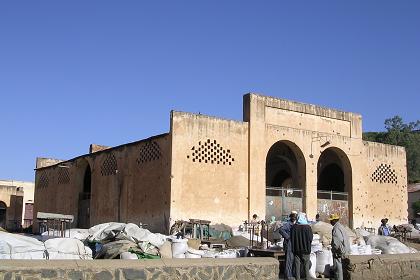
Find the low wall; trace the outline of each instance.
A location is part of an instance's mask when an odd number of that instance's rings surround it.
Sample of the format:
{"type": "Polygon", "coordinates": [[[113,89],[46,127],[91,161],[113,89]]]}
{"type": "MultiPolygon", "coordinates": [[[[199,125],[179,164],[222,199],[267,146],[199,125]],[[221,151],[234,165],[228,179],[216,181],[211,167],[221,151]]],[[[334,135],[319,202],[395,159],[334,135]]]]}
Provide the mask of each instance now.
{"type": "Polygon", "coordinates": [[[420,279],[420,253],[414,254],[406,254],[384,255],[369,255],[351,256],[343,262],[344,279],[364,279],[369,280],[378,279],[420,279]]]}
{"type": "Polygon", "coordinates": [[[47,261],[41,260],[1,260],[0,265],[0,279],[9,280],[16,279],[29,279],[33,280],[44,279],[97,280],[125,279],[129,280],[140,279],[181,279],[186,280],[193,279],[197,280],[206,279],[278,279],[279,268],[279,264],[277,260],[273,258],[239,258],[235,259],[170,259],[148,260],[97,260],[89,261],[75,260],[57,261],[51,260],[47,261]]]}

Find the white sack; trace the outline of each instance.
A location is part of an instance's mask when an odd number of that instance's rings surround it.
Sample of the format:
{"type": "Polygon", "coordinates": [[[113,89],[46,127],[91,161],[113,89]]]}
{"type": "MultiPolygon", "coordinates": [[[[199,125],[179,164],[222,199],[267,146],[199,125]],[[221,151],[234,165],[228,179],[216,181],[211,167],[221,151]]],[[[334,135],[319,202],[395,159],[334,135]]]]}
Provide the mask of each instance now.
{"type": "Polygon", "coordinates": [[[124,252],[120,254],[120,259],[133,259],[138,260],[138,258],[136,254],[129,252],[124,252]]]}
{"type": "Polygon", "coordinates": [[[45,248],[44,244],[40,241],[34,238],[26,236],[15,234],[8,233],[0,231],[0,259],[45,259],[45,248]]]}
{"type": "Polygon", "coordinates": [[[176,256],[183,254],[185,254],[188,250],[188,243],[187,245],[188,239],[172,239],[172,253],[174,258],[178,258],[176,256]]]}
{"type": "Polygon", "coordinates": [[[318,251],[316,253],[316,272],[317,272],[324,275],[324,276],[329,277],[330,275],[330,269],[333,265],[333,260],[332,253],[331,251],[327,249],[322,249],[324,250],[318,251]]]}
{"type": "Polygon", "coordinates": [[[313,253],[313,251],[310,255],[311,266],[309,272],[310,278],[316,279],[317,278],[316,275],[316,253],[313,253]]]}
{"type": "Polygon", "coordinates": [[[80,240],[69,238],[57,238],[53,239],[45,240],[45,247],[48,252],[49,259],[73,259],[88,260],[92,259],[92,252],[90,248],[85,246],[80,240]]]}

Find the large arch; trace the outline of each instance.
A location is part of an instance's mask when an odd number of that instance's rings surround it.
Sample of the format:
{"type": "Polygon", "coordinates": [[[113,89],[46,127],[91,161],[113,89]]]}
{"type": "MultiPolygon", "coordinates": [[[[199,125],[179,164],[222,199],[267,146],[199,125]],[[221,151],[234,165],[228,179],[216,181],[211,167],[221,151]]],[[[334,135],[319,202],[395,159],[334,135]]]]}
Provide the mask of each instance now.
{"type": "Polygon", "coordinates": [[[1,201],[0,202],[0,227],[4,229],[6,229],[7,221],[6,217],[7,211],[7,206],[5,202],[1,201]]]}
{"type": "Polygon", "coordinates": [[[338,213],[341,217],[341,222],[352,227],[352,169],[350,161],[344,151],[336,147],[331,147],[324,150],[318,160],[317,169],[317,198],[318,212],[320,215],[321,220],[326,220],[329,214],[338,213]]]}
{"type": "Polygon", "coordinates": [[[269,220],[274,216],[278,220],[284,219],[292,210],[301,211],[305,210],[304,199],[304,195],[306,183],[306,163],[302,152],[296,144],[290,141],[282,140],[273,144],[270,148],[267,154],[266,161],[266,214],[265,219],[269,220]]]}
{"type": "Polygon", "coordinates": [[[81,190],[79,194],[78,209],[78,218],[77,222],[79,228],[90,228],[90,209],[91,199],[92,171],[89,163],[86,159],[82,159],[79,165],[78,170],[81,174],[81,180],[79,180],[81,185],[79,189],[81,190]]]}

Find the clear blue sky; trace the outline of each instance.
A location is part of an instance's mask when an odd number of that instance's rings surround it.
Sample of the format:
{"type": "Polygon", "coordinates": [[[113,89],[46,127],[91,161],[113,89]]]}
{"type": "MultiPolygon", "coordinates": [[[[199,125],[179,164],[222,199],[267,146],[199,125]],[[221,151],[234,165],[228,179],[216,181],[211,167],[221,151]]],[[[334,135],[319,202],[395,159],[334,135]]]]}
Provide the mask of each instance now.
{"type": "Polygon", "coordinates": [[[179,1],[0,1],[0,179],[34,180],[35,157],[40,156],[67,159],[86,153],[90,143],[117,145],[169,131],[169,111],[173,109],[212,115],[240,120],[242,116],[242,95],[249,91],[361,113],[364,117],[364,131],[383,130],[384,119],[399,114],[406,121],[419,120],[420,90],[420,0],[392,1],[179,1]]]}

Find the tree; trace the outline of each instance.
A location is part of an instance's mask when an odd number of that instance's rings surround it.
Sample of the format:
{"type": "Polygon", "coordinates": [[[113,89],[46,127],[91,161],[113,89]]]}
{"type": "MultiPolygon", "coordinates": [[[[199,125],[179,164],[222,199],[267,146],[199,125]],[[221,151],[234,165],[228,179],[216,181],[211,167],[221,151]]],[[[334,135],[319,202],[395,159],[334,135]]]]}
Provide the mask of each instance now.
{"type": "Polygon", "coordinates": [[[406,148],[407,162],[408,180],[410,183],[415,182],[420,182],[420,130],[419,132],[420,124],[420,120],[408,123],[404,123],[402,118],[399,116],[395,116],[385,120],[385,124],[386,132],[368,132],[363,134],[363,139],[365,140],[377,142],[394,145],[402,146],[406,148]]]}

